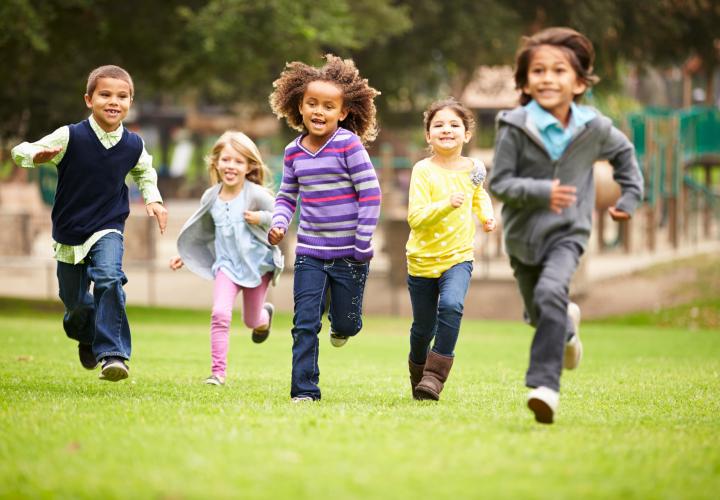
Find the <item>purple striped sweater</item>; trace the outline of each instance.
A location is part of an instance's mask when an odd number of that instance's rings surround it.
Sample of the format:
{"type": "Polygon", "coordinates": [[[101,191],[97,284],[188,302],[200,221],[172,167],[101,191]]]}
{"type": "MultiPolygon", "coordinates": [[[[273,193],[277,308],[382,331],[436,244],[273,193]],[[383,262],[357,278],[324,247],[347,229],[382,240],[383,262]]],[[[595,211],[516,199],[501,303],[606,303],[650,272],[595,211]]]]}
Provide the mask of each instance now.
{"type": "Polygon", "coordinates": [[[271,226],[286,230],[294,214],[299,196],[300,200],[300,211],[296,253],[321,259],[348,258],[369,262],[373,255],[371,239],[377,224],[380,211],[381,194],[377,176],[368,154],[357,135],[340,127],[318,151],[311,153],[301,145],[302,134],[285,148],[283,178],[275,203],[271,226]]]}

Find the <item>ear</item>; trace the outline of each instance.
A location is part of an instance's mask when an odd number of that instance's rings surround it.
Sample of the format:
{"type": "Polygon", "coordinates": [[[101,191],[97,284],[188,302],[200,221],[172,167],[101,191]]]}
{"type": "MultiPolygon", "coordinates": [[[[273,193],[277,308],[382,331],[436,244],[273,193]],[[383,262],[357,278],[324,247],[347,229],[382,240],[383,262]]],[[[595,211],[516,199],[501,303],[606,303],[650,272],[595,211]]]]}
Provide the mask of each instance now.
{"type": "Polygon", "coordinates": [[[86,95],[85,93],[84,98],[86,105],[87,108],[92,109],[92,104],[91,95],[90,97],[87,93],[86,95]]]}
{"type": "Polygon", "coordinates": [[[427,143],[430,144],[430,135],[429,131],[426,131],[425,134],[425,138],[427,143]]]}
{"type": "Polygon", "coordinates": [[[470,139],[471,139],[472,135],[470,131],[466,130],[465,133],[464,143],[466,144],[469,143],[470,139]]]}
{"type": "Polygon", "coordinates": [[[586,91],[587,89],[587,85],[585,82],[581,81],[577,78],[576,81],[575,85],[573,89],[573,94],[576,96],[580,95],[586,91]]]}
{"type": "Polygon", "coordinates": [[[337,121],[341,121],[345,120],[345,119],[349,113],[349,109],[348,109],[344,107],[343,108],[339,116],[339,120],[337,121]]]}

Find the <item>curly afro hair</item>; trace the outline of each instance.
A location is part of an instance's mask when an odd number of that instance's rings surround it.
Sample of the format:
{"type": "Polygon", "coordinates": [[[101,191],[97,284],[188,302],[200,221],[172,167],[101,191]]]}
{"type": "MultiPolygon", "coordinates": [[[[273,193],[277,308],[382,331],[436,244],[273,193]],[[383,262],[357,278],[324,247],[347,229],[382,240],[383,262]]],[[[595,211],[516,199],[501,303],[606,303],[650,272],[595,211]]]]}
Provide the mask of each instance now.
{"type": "Polygon", "coordinates": [[[273,82],[274,90],[269,98],[272,110],[278,118],[286,118],[288,125],[297,131],[305,132],[302,115],[299,110],[302,99],[309,83],[315,81],[327,81],[338,85],[343,93],[343,106],[348,112],[347,117],[338,124],[355,133],[365,143],[372,141],[376,138],[378,131],[374,98],[381,93],[369,85],[368,80],[361,77],[352,59],[344,59],[327,53],[325,65],[318,68],[297,61],[288,63],[278,79],[273,82]]]}

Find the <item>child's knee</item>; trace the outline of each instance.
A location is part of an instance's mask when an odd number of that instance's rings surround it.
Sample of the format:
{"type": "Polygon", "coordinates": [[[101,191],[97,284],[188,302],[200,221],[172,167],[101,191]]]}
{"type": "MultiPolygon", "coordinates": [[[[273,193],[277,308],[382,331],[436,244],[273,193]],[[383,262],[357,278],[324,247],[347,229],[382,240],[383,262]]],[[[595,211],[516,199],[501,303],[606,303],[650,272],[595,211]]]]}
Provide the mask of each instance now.
{"type": "Polygon", "coordinates": [[[540,307],[562,303],[563,301],[567,302],[566,296],[567,294],[567,290],[563,285],[550,282],[548,283],[540,284],[536,287],[534,295],[534,301],[536,305],[540,307]]]}
{"type": "Polygon", "coordinates": [[[338,318],[333,317],[331,326],[334,333],[344,336],[354,336],[362,329],[362,318],[359,314],[353,313],[349,313],[346,317],[338,318]]]}
{"type": "Polygon", "coordinates": [[[464,305],[462,300],[450,298],[441,298],[438,305],[438,310],[439,314],[463,315],[464,305]]]}
{"type": "Polygon", "coordinates": [[[211,316],[211,322],[213,326],[219,326],[228,327],[231,321],[232,317],[232,312],[225,309],[217,309],[213,308],[211,316]]]}

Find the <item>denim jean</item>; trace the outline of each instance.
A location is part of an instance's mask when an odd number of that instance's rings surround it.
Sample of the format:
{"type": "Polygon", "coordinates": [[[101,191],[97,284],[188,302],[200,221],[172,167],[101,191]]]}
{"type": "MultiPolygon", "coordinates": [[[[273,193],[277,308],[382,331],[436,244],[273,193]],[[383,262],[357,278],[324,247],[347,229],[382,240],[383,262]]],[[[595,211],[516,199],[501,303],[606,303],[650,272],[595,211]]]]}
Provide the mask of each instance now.
{"type": "Polygon", "coordinates": [[[129,360],[131,352],[131,344],[130,331],[125,309],[125,294],[123,287],[127,279],[121,268],[123,253],[123,236],[117,233],[108,233],[93,245],[83,263],[75,265],[61,262],[56,263],[60,298],[65,306],[64,323],[66,332],[69,337],[81,343],[91,344],[97,360],[111,355],[129,360]],[[89,292],[90,282],[94,284],[93,293],[89,292]]]}
{"type": "Polygon", "coordinates": [[[567,314],[569,299],[569,285],[583,251],[576,242],[564,242],[552,247],[540,265],[527,265],[511,257],[511,263],[524,303],[526,321],[536,328],[531,347],[529,367],[526,374],[526,386],[532,388],[544,386],[559,392],[565,341],[574,334],[572,322],[567,314]]]}
{"type": "Polygon", "coordinates": [[[454,356],[454,350],[459,333],[464,307],[464,302],[470,282],[473,266],[472,262],[467,261],[455,265],[446,271],[438,278],[432,278],[409,276],[407,280],[413,314],[413,321],[410,332],[410,360],[417,364],[425,364],[430,343],[435,339],[433,351],[444,356],[454,356]]]}
{"type": "Polygon", "coordinates": [[[362,307],[363,295],[369,268],[369,263],[340,258],[327,260],[304,256],[297,256],[294,271],[294,303],[291,397],[308,396],[316,400],[320,400],[318,355],[319,343],[318,335],[322,325],[322,316],[325,311],[329,291],[329,318],[331,330],[341,336],[355,336],[362,329],[362,307]]]}

